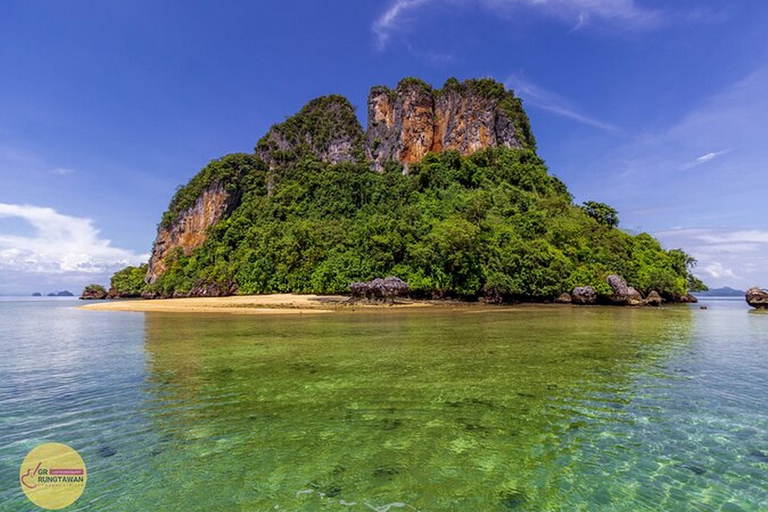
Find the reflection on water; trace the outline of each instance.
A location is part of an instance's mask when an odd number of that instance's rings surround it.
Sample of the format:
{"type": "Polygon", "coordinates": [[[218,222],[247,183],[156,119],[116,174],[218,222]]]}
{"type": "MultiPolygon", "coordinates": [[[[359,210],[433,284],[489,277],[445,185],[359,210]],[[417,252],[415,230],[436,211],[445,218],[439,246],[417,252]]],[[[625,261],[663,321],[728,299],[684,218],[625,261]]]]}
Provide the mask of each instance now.
{"type": "MultiPolygon", "coordinates": [[[[768,386],[768,316],[757,316],[731,304],[715,304],[705,311],[687,307],[648,309],[548,307],[462,308],[456,311],[373,312],[316,316],[261,317],[148,314],[128,327],[122,314],[106,318],[105,333],[142,350],[141,365],[109,360],[111,352],[132,350],[109,342],[98,360],[113,380],[94,382],[91,402],[77,402],[84,419],[74,429],[99,425],[98,441],[84,446],[90,481],[79,506],[84,510],[375,510],[382,512],[417,510],[760,510],[768,507],[765,472],[768,467],[768,418],[762,405],[768,386]],[[129,332],[143,334],[143,345],[130,344],[129,332]],[[120,376],[140,369],[141,378],[130,382],[120,376]]],[[[65,418],[48,404],[39,408],[38,416],[65,418]]],[[[63,418],[52,434],[68,431],[63,418]]],[[[2,493],[0,503],[14,503],[12,495],[2,493]]]]}
{"type": "Polygon", "coordinates": [[[211,506],[223,502],[265,509],[275,506],[309,510],[340,503],[379,506],[399,502],[422,510],[534,508],[572,501],[581,453],[595,428],[609,424],[626,431],[639,417],[652,418],[660,413],[652,408],[638,410],[632,405],[638,376],[659,374],[661,365],[690,341],[691,315],[688,309],[665,312],[632,310],[525,308],[513,311],[445,313],[338,315],[324,318],[242,319],[200,317],[193,323],[175,316],[148,316],[146,325],[151,381],[157,384],[155,427],[171,437],[201,475],[208,468],[228,468],[225,487],[206,496],[211,506]]]}

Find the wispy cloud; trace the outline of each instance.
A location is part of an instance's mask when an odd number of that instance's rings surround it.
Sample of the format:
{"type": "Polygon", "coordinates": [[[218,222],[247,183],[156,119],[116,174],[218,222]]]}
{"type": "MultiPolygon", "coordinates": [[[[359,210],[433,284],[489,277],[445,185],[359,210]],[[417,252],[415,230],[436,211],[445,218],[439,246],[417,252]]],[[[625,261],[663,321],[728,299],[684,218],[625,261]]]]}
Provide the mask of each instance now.
{"type": "Polygon", "coordinates": [[[634,0],[395,0],[389,7],[373,24],[372,28],[378,49],[384,49],[394,33],[406,31],[408,26],[414,21],[416,11],[427,4],[434,4],[450,9],[473,5],[479,6],[496,16],[507,18],[520,15],[520,11],[527,11],[534,15],[540,15],[552,18],[573,26],[572,31],[581,29],[591,24],[607,24],[618,25],[624,28],[642,28],[656,25],[664,18],[660,12],[639,7],[634,0]]]}
{"type": "Polygon", "coordinates": [[[725,150],[713,152],[709,152],[698,157],[694,160],[683,165],[682,168],[683,170],[687,170],[700,165],[705,164],[719,157],[732,151],[733,147],[725,150]]]}
{"type": "Polygon", "coordinates": [[[74,170],[70,168],[61,167],[57,167],[49,171],[53,174],[61,176],[65,176],[74,173],[74,170]]]}
{"type": "Polygon", "coordinates": [[[384,49],[389,41],[393,32],[402,30],[403,26],[408,20],[408,14],[425,4],[433,2],[435,0],[396,0],[381,17],[374,22],[372,29],[376,38],[376,44],[379,49],[384,49]]]}
{"type": "Polygon", "coordinates": [[[23,205],[0,203],[0,218],[16,218],[27,222],[34,230],[34,236],[22,236],[0,233],[0,270],[16,273],[39,274],[96,274],[133,264],[138,264],[147,260],[148,256],[112,246],[110,240],[101,237],[98,230],[90,219],[64,215],[51,208],[23,205]]]}
{"type": "Polygon", "coordinates": [[[699,263],[696,273],[707,282],[716,286],[728,285],[749,286],[760,280],[760,276],[764,271],[768,249],[768,231],[751,229],[747,230],[720,228],[697,228],[693,229],[674,229],[652,233],[663,241],[667,247],[683,247],[685,251],[695,256],[699,263]]]}
{"type": "Polygon", "coordinates": [[[529,81],[518,75],[514,75],[506,80],[505,85],[511,89],[526,102],[526,105],[537,107],[550,112],[554,114],[603,131],[614,134],[620,134],[622,130],[611,124],[580,113],[578,108],[570,101],[556,93],[541,87],[529,81]]]}

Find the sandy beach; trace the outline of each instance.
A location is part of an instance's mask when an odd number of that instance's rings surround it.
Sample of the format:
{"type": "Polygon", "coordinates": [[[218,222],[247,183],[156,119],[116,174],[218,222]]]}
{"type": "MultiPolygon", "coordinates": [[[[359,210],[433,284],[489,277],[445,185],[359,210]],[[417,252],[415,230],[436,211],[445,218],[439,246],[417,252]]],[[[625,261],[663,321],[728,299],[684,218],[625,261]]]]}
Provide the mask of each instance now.
{"type": "Polygon", "coordinates": [[[329,313],[343,306],[349,298],[344,296],[281,294],[266,295],[217,297],[204,297],[146,300],[119,300],[82,305],[80,309],[107,311],[195,313],[269,314],[310,314],[329,313]]]}
{"type": "Polygon", "coordinates": [[[399,302],[393,305],[369,304],[361,304],[349,305],[347,296],[327,295],[272,294],[270,295],[234,296],[224,297],[204,297],[146,300],[119,300],[81,305],[80,309],[108,311],[155,312],[186,313],[222,313],[245,314],[312,314],[329,313],[343,309],[375,309],[383,307],[406,308],[418,308],[432,305],[426,301],[413,301],[399,302]]]}

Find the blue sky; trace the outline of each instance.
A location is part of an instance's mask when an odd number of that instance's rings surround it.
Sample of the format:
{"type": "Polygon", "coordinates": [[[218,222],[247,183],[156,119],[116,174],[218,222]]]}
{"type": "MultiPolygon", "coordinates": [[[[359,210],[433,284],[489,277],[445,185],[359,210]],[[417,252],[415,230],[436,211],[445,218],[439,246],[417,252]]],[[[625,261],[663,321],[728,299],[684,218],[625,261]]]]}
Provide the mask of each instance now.
{"type": "Polygon", "coordinates": [[[765,211],[768,135],[768,1],[727,2],[668,0],[318,0],[172,2],[157,0],[5,0],[0,13],[0,293],[46,292],[66,288],[79,292],[89,282],[107,283],[112,271],[147,259],[160,217],[175,189],[211,160],[231,152],[249,152],[269,126],[296,112],[306,101],[329,92],[345,95],[355,104],[364,125],[367,89],[378,84],[394,86],[401,77],[418,76],[438,87],[448,78],[494,77],[523,97],[540,150],[552,173],[564,180],[578,202],[597,199],[618,209],[622,228],[635,232],[646,231],[660,238],[667,248],[683,248],[699,260],[696,273],[712,286],[768,286],[768,216],[765,211]]]}

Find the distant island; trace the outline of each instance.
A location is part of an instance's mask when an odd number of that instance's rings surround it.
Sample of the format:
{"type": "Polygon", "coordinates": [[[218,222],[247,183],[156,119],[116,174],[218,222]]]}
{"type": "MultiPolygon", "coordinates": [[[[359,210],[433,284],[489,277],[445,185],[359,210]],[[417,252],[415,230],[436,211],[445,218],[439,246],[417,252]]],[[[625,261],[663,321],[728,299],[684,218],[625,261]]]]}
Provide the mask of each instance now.
{"type": "Polygon", "coordinates": [[[536,151],[536,142],[520,99],[495,80],[448,80],[439,90],[416,78],[405,78],[394,88],[372,87],[368,100],[367,130],[363,130],[352,105],[343,96],[329,95],[311,101],[293,116],[272,127],[256,144],[253,154],[232,154],[213,161],[176,192],[160,222],[148,266],[125,268],[113,276],[108,296],[157,298],[279,293],[349,294],[351,284],[391,276],[404,280],[414,298],[450,298],[501,303],[528,301],[566,301],[575,294],[582,303],[615,302],[616,289],[624,290],[634,303],[657,295],[667,301],[696,300],[687,292],[706,289],[690,272],[696,261],[680,249],[666,250],[649,234],[632,235],[619,229],[618,212],[607,204],[591,201],[576,205],[565,184],[550,173],[536,151]]]}
{"type": "Polygon", "coordinates": [[[726,287],[717,288],[711,289],[704,291],[700,291],[695,293],[696,296],[705,297],[738,297],[743,298],[747,292],[743,290],[734,289],[726,286],[726,287]]]}
{"type": "Polygon", "coordinates": [[[63,290],[65,291],[54,292],[48,293],[47,296],[50,297],[74,297],[75,295],[71,292],[67,290],[63,290]]]}
{"type": "Polygon", "coordinates": [[[31,295],[34,297],[40,297],[43,295],[39,292],[35,292],[31,295]]]}

